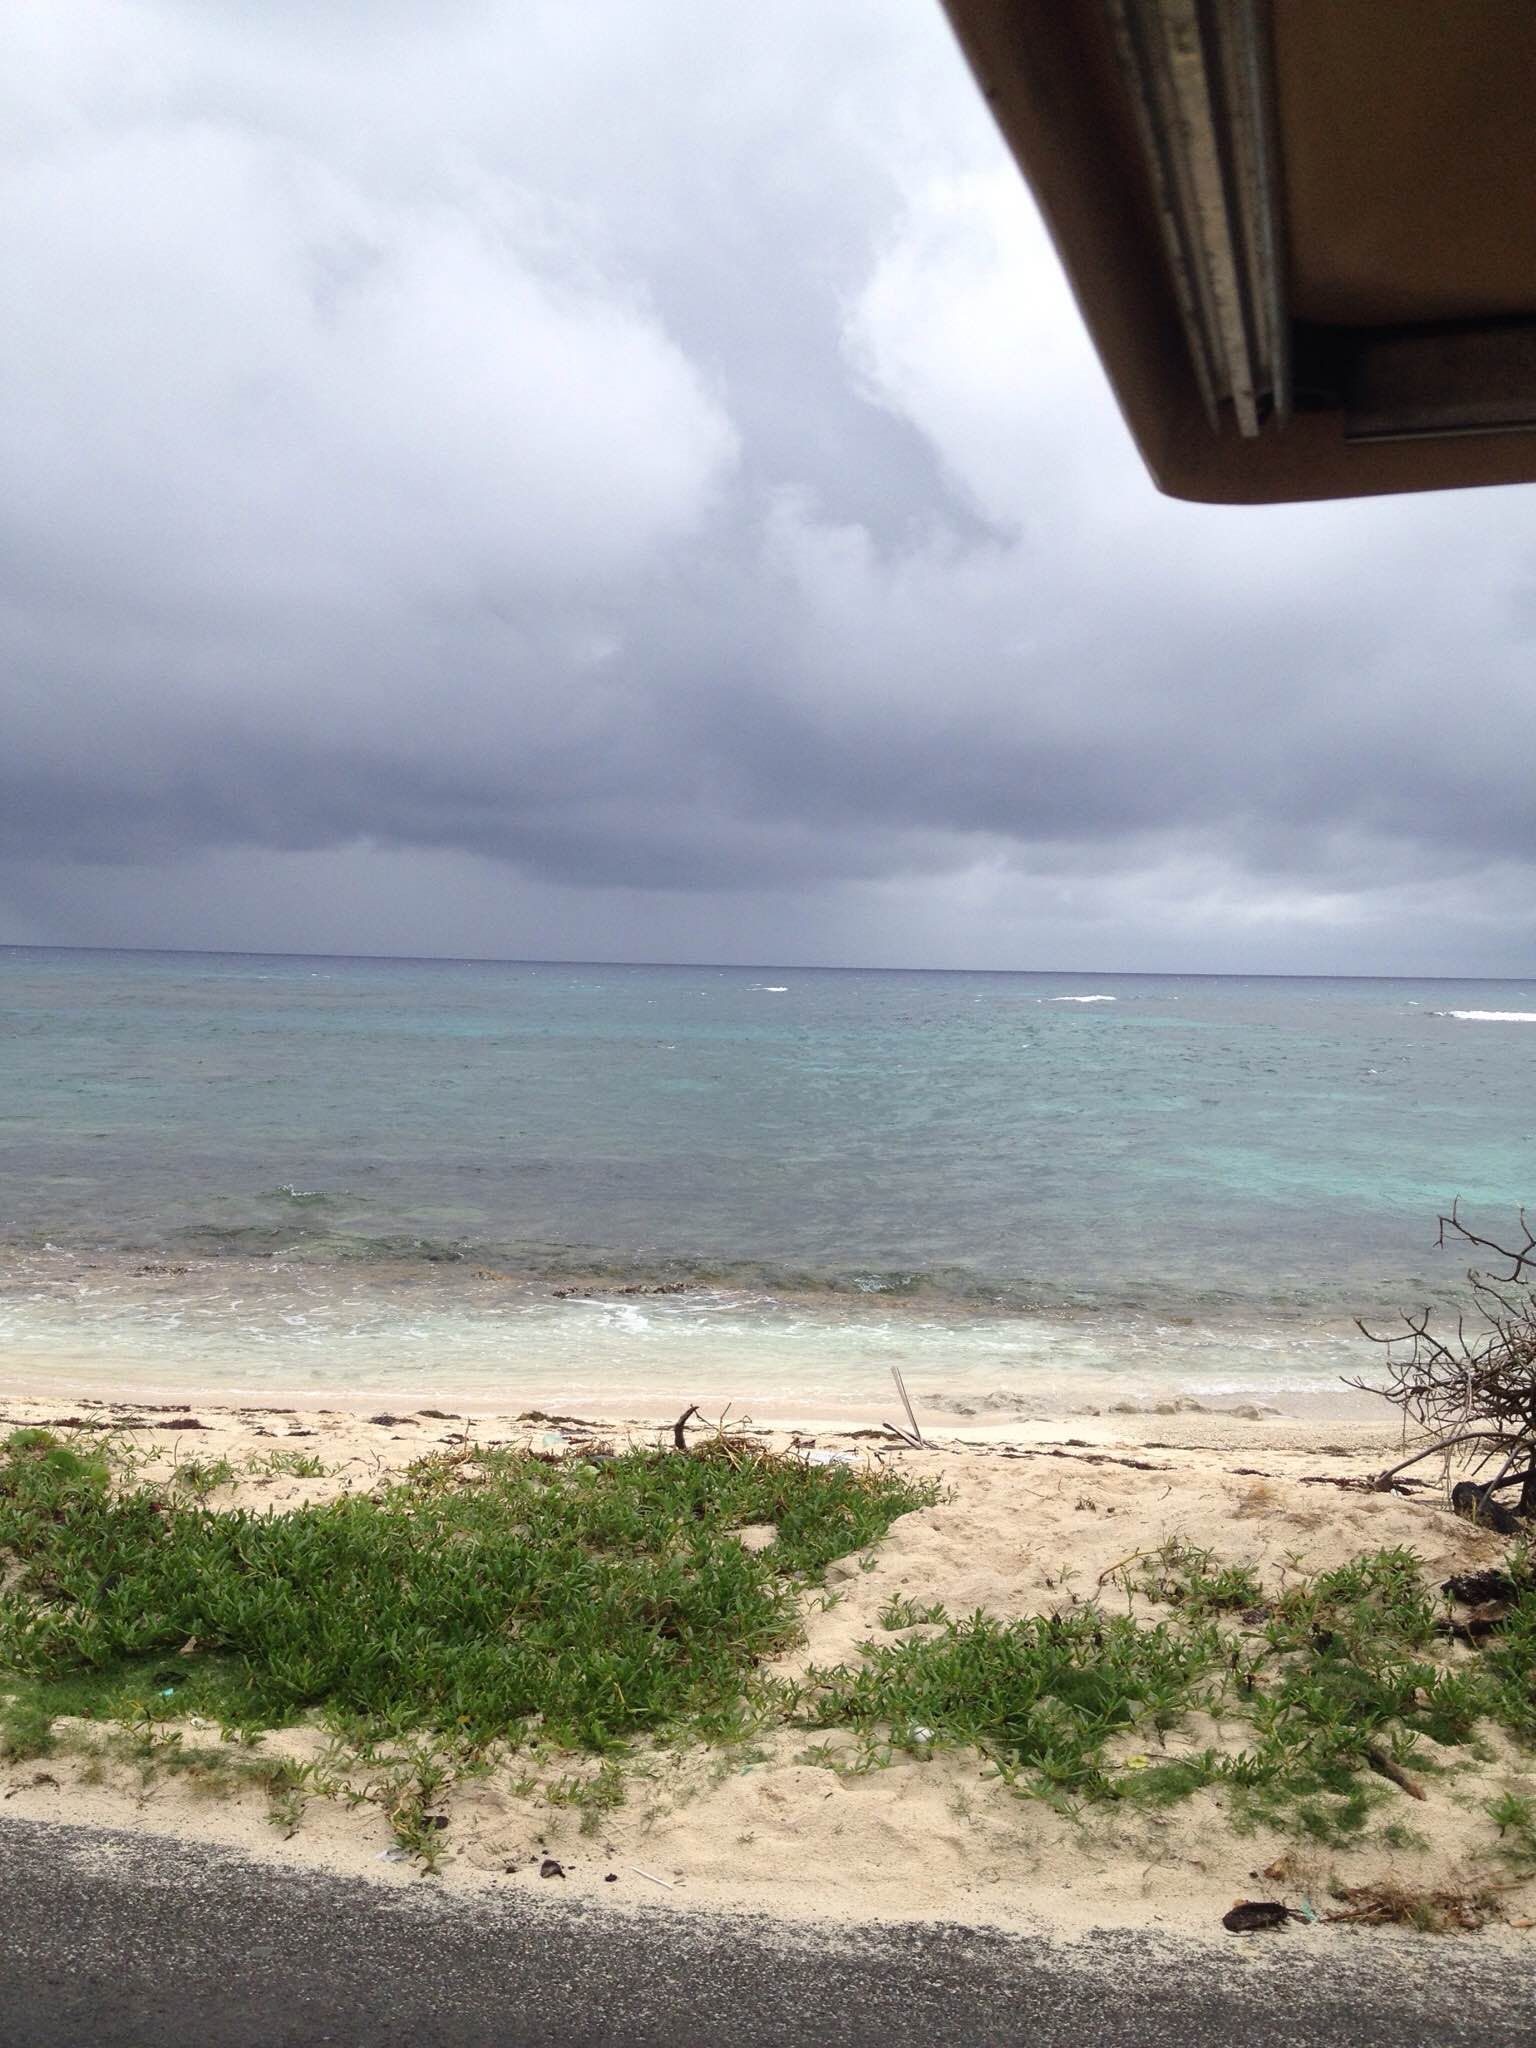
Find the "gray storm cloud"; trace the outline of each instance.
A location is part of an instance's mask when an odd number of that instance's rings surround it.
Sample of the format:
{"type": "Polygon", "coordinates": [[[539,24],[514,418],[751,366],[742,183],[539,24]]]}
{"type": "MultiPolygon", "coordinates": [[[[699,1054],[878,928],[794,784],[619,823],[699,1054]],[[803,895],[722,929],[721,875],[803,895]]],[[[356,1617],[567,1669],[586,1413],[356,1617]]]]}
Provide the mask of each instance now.
{"type": "Polygon", "coordinates": [[[691,1],[289,7],[55,4],[12,10],[0,33],[0,581],[0,939],[712,957],[1531,971],[1536,520],[1527,492],[1231,513],[1159,501],[1133,459],[1043,237],[931,0],[713,10],[691,1]]]}

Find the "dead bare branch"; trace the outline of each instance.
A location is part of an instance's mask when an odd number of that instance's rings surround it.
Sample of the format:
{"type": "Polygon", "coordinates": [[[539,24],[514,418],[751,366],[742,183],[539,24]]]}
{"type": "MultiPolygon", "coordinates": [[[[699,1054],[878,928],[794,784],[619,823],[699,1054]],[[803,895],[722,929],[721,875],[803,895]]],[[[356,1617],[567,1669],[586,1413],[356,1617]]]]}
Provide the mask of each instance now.
{"type": "Polygon", "coordinates": [[[1429,1308],[1403,1312],[1398,1330],[1376,1331],[1359,1322],[1363,1336],[1387,1352],[1385,1385],[1355,1377],[1346,1383],[1389,1400],[1411,1421],[1434,1433],[1435,1441],[1376,1477],[1383,1490],[1412,1465],[1460,1450],[1475,1472],[1497,1457],[1502,1459],[1494,1479],[1479,1490],[1485,1500],[1495,1489],[1520,1485],[1519,1503],[1491,1519],[1536,1517],[1536,1237],[1525,1209],[1518,1211],[1515,1239],[1506,1243],[1470,1228],[1455,1202],[1438,1220],[1438,1244],[1457,1243],[1502,1263],[1503,1270],[1490,1273],[1474,1265],[1466,1271],[1471,1304],[1456,1316],[1454,1331],[1442,1335],[1429,1308]]]}

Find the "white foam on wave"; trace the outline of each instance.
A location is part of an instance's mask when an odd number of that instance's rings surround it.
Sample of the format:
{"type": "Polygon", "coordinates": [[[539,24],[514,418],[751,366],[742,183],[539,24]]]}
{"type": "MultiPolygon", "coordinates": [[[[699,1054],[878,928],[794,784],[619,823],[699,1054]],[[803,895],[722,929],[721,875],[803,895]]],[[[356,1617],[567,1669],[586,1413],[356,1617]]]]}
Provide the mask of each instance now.
{"type": "Polygon", "coordinates": [[[1536,1012],[1465,1010],[1455,1010],[1447,1012],[1436,1012],[1432,1014],[1466,1021],[1528,1022],[1536,1024],[1536,1012]]]}
{"type": "Polygon", "coordinates": [[[781,993],[788,992],[787,985],[767,985],[755,984],[751,986],[755,992],[781,993]]]}
{"type": "Polygon", "coordinates": [[[1090,994],[1086,995],[1069,995],[1039,1000],[1055,1003],[1071,1003],[1086,1004],[1115,1002],[1118,998],[1109,994],[1090,994]]]}
{"type": "Polygon", "coordinates": [[[626,1304],[615,1308],[606,1306],[599,1320],[602,1327],[632,1335],[647,1335],[652,1329],[651,1319],[637,1308],[626,1304]]]}

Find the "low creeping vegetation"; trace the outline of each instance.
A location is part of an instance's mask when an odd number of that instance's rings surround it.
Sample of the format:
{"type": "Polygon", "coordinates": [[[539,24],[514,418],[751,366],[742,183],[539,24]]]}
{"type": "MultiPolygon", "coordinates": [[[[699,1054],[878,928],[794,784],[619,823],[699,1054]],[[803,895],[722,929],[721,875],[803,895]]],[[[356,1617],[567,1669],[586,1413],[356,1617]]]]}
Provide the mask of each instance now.
{"type": "Polygon", "coordinates": [[[248,1474],[270,1477],[284,1476],[299,1478],[326,1477],[331,1470],[318,1455],[278,1448],[250,1456],[246,1461],[245,1469],[248,1474]]]}
{"type": "MultiPolygon", "coordinates": [[[[1502,1627],[1473,1661],[1450,1667],[1436,1653],[1445,1604],[1408,1550],[1384,1550],[1296,1583],[1269,1601],[1247,1567],[1220,1566],[1206,1553],[1173,1543],[1119,1576],[1119,1587],[1171,1609],[1168,1618],[1149,1624],[1087,1604],[1058,1615],[1003,1621],[982,1613],[953,1622],[940,1609],[893,1601],[882,1618],[891,1629],[943,1622],[942,1634],[869,1647],[862,1665],[815,1672],[812,1713],[821,1727],[851,1726],[865,1737],[864,1764],[879,1766],[896,1749],[924,1751],[939,1741],[980,1748],[1007,1780],[1060,1804],[1109,1799],[1164,1806],[1208,1786],[1226,1788],[1237,1826],[1267,1823],[1331,1844],[1359,1836],[1393,1780],[1438,1768],[1418,1738],[1443,1746],[1472,1745],[1488,1722],[1536,1746],[1536,1573],[1518,1559],[1512,1577],[1517,1593],[1502,1627]],[[1157,1759],[1161,1737],[1197,1711],[1247,1731],[1242,1744],[1157,1759]],[[1117,1764],[1111,1749],[1131,1733],[1152,1752],[1117,1764]]],[[[1490,1808],[1507,1859],[1536,1869],[1536,1816],[1527,1800],[1509,1796],[1490,1808]]],[[[1388,1846],[1413,1847],[1413,1832],[1399,1824],[1388,1846]]]]}
{"type": "Polygon", "coordinates": [[[273,1514],[212,1508],[182,1486],[115,1485],[107,1458],[25,1430],[0,1447],[0,1552],[13,1566],[0,1601],[0,1666],[33,1683],[33,1697],[60,1714],[201,1716],[240,1731],[280,1727],[310,1712],[371,1740],[433,1730],[475,1743],[512,1743],[536,1727],[543,1741],[603,1753],[638,1735],[680,1730],[706,1735],[735,1721],[756,1665],[799,1635],[797,1592],[829,1562],[880,1537],[896,1516],[934,1496],[933,1488],[892,1475],[721,1451],[552,1463],[505,1450],[424,1459],[379,1492],[273,1514]],[[750,1523],[773,1523],[778,1539],[766,1554],[749,1551],[731,1532],[750,1523]]]}
{"type": "MultiPolygon", "coordinates": [[[[440,1854],[443,1794],[521,1745],[615,1757],[636,1737],[731,1739],[791,1696],[758,1677],[761,1660],[800,1638],[799,1595],[830,1561],[879,1539],[898,1515],[937,1497],[933,1486],[874,1471],[808,1465],[718,1446],[684,1456],[646,1453],[554,1463],[523,1453],[467,1449],[423,1459],[380,1491],[272,1515],[211,1506],[208,1496],[233,1476],[226,1466],[182,1463],[166,1486],[134,1483],[131,1460],[25,1429],[0,1447],[0,1758],[45,1757],[61,1716],[108,1723],[118,1732],[83,1746],[93,1769],[130,1760],[211,1793],[251,1783],[266,1791],[274,1821],[291,1829],[311,1792],[380,1806],[403,1850],[431,1869],[440,1854]],[[192,1745],[167,1722],[212,1722],[233,1738],[316,1720],[335,1738],[323,1761],[299,1767],[192,1745]],[[769,1553],[747,1549],[733,1531],[768,1522],[778,1533],[769,1553]]],[[[546,1797],[594,1819],[623,1795],[616,1766],[569,1774],[541,1785],[546,1797]]]]}
{"type": "Polygon", "coordinates": [[[820,1727],[852,1727],[896,1747],[927,1748],[937,1739],[982,1749],[1011,1780],[1031,1776],[1040,1791],[1092,1796],[1111,1788],[1101,1755],[1107,1739],[1148,1717],[1169,1726],[1187,1711],[1194,1686],[1220,1658],[1214,1630],[1186,1635],[1166,1627],[1147,1629],[1087,1606],[1073,1613],[1003,1622],[980,1612],[926,1640],[870,1646],[863,1664],[812,1671],[811,1715],[820,1727]]]}
{"type": "Polygon", "coordinates": [[[226,1457],[211,1460],[199,1459],[180,1460],[175,1466],[169,1483],[172,1489],[185,1496],[204,1502],[221,1488],[232,1485],[236,1478],[235,1468],[226,1457]]]}
{"type": "MultiPolygon", "coordinates": [[[[523,1751],[521,1788],[580,1811],[588,1827],[624,1797],[625,1752],[639,1739],[732,1743],[771,1727],[854,1731],[857,1770],[950,1747],[978,1751],[1010,1786],[1074,1812],[1103,1801],[1157,1808],[1210,1789],[1240,1830],[1264,1823],[1328,1845],[1361,1840],[1382,1801],[1476,1753],[1490,1727],[1536,1746],[1536,1573],[1522,1553],[1510,1560],[1506,1612],[1470,1655],[1449,1650],[1445,1604],[1410,1551],[1383,1550],[1317,1576],[1292,1567],[1272,1592],[1249,1570],[1175,1543],[1128,1559],[1085,1600],[1054,1616],[950,1618],[942,1606],[893,1596],[879,1618],[891,1637],[863,1645],[861,1659],[783,1682],[765,1675],[764,1661],[799,1641],[822,1569],[879,1541],[896,1517],[939,1498],[934,1485],[870,1467],[814,1466],[723,1442],[696,1451],[562,1459],[469,1447],[423,1459],[375,1491],[273,1514],[213,1506],[202,1486],[144,1484],[110,1449],[32,1429],[0,1443],[0,1759],[47,1755],[60,1716],[108,1726],[92,1757],[178,1772],[194,1790],[256,1785],[287,1830],[315,1794],[377,1805],[406,1853],[431,1869],[441,1852],[446,1793],[523,1751]],[[303,1765],[258,1757],[255,1736],[299,1721],[329,1732],[330,1748],[303,1765]],[[221,1727],[224,1745],[187,1746],[187,1722],[221,1727]],[[765,1523],[777,1532],[767,1548],[748,1547],[734,1532],[765,1523]]],[[[1490,1852],[1519,1877],[1536,1873],[1536,1802],[1514,1791],[1487,1802],[1490,1852]]],[[[1405,1850],[1423,1840],[1400,1818],[1372,1838],[1405,1850]]]]}

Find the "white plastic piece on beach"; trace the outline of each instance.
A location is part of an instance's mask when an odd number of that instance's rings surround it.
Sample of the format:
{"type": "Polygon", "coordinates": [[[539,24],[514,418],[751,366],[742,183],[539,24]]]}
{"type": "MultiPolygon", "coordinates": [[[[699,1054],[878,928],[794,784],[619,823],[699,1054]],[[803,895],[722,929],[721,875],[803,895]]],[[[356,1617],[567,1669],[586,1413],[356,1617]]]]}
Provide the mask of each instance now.
{"type": "Polygon", "coordinates": [[[823,1466],[836,1465],[854,1465],[858,1463],[858,1455],[850,1451],[823,1449],[808,1449],[801,1454],[804,1462],[809,1465],[823,1466]]]}
{"type": "Polygon", "coordinates": [[[932,1743],[935,1739],[935,1730],[919,1724],[911,1729],[911,1737],[914,1742],[921,1744],[932,1743]]]}

